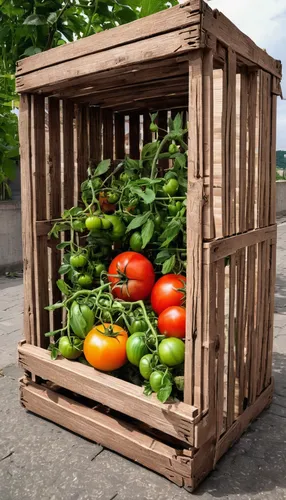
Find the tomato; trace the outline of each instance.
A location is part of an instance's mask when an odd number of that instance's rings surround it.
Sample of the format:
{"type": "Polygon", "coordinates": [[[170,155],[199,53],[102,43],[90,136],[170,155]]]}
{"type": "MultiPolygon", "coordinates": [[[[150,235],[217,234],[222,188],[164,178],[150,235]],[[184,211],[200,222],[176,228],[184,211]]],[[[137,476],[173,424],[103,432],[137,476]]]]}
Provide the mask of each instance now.
{"type": "Polygon", "coordinates": [[[156,132],[158,131],[158,127],[157,124],[156,124],[152,122],[150,125],[150,131],[152,132],[156,132]]]}
{"type": "Polygon", "coordinates": [[[101,228],[102,226],[101,218],[93,215],[88,217],[85,222],[86,227],[89,231],[102,229],[101,228]]]}
{"type": "Polygon", "coordinates": [[[157,231],[161,229],[162,219],[161,215],[159,214],[157,214],[154,218],[154,224],[155,228],[157,231]]]}
{"type": "Polygon", "coordinates": [[[141,375],[145,380],[149,380],[150,377],[152,372],[152,361],[153,355],[151,354],[146,354],[140,359],[139,366],[139,370],[141,375]]]}
{"type": "Polygon", "coordinates": [[[186,325],[186,310],[184,307],[176,306],[171,306],[163,311],[159,316],[158,321],[158,328],[160,333],[168,337],[172,337],[183,338],[185,337],[186,325]]]}
{"type": "Polygon", "coordinates": [[[116,193],[112,192],[108,192],[107,195],[107,199],[108,203],[115,204],[118,202],[120,196],[116,193]]]}
{"type": "Polygon", "coordinates": [[[70,258],[70,265],[74,268],[81,268],[87,265],[87,259],[86,255],[82,254],[72,254],[70,258]]]}
{"type": "Polygon", "coordinates": [[[155,275],[153,267],[151,263],[147,258],[140,254],[135,252],[128,251],[120,254],[112,260],[108,271],[109,275],[108,278],[112,285],[112,292],[115,297],[131,302],[140,300],[144,300],[149,297],[155,281],[155,275]]]}
{"type": "Polygon", "coordinates": [[[112,227],[112,223],[106,218],[104,216],[101,220],[102,229],[110,229],[112,227]]]}
{"type": "Polygon", "coordinates": [[[141,358],[149,352],[147,345],[146,346],[145,333],[143,332],[136,332],[129,337],[127,341],[126,348],[127,357],[129,362],[134,365],[138,367],[140,362],[141,358]]]}
{"type": "Polygon", "coordinates": [[[122,172],[120,175],[120,180],[125,183],[127,183],[129,179],[129,176],[126,172],[122,172]]]}
{"type": "Polygon", "coordinates": [[[75,335],[76,335],[82,339],[84,339],[87,333],[90,331],[94,324],[95,318],[94,312],[85,304],[79,304],[74,300],[70,309],[69,315],[70,325],[75,335]]]}
{"type": "Polygon", "coordinates": [[[90,287],[92,284],[93,280],[91,276],[88,274],[87,273],[80,275],[78,278],[78,283],[81,287],[86,288],[90,287]]]}
{"type": "Polygon", "coordinates": [[[180,210],[182,207],[182,206],[181,202],[177,201],[178,202],[173,202],[168,205],[168,211],[171,216],[175,216],[180,210]]]}
{"type": "Polygon", "coordinates": [[[183,341],[178,338],[171,337],[166,339],[163,339],[159,345],[158,352],[160,361],[167,366],[172,367],[180,364],[184,362],[185,349],[185,345],[183,341]]]}
{"type": "Polygon", "coordinates": [[[150,385],[153,391],[157,393],[161,387],[162,383],[163,375],[164,377],[164,372],[157,370],[152,373],[151,373],[149,381],[150,381],[150,385]]]}
{"type": "Polygon", "coordinates": [[[110,234],[113,240],[114,241],[118,241],[124,236],[126,229],[125,225],[121,219],[115,215],[105,215],[105,219],[111,223],[112,229],[110,234]]]}
{"type": "Polygon", "coordinates": [[[86,360],[95,368],[102,371],[112,371],[120,368],[127,362],[126,351],[126,343],[128,338],[128,334],[123,328],[116,324],[104,323],[96,326],[89,332],[85,340],[83,349],[86,360]]]}
{"type": "Polygon", "coordinates": [[[113,213],[116,209],[116,205],[114,204],[109,203],[107,198],[104,193],[105,192],[100,192],[99,197],[99,202],[102,212],[107,213],[113,213]]]}
{"type": "Polygon", "coordinates": [[[106,268],[104,264],[103,264],[100,263],[95,266],[95,275],[99,277],[100,276],[102,272],[106,270],[106,268]]]}
{"type": "Polygon", "coordinates": [[[82,351],[82,342],[79,338],[73,337],[71,337],[71,342],[68,336],[62,336],[59,341],[58,348],[61,355],[66,358],[71,360],[75,360],[76,359],[81,355],[82,351]]]}
{"type": "Polygon", "coordinates": [[[136,332],[146,332],[148,328],[148,326],[145,320],[143,319],[135,319],[131,324],[129,329],[129,333],[132,334],[133,334],[136,332]]]}
{"type": "Polygon", "coordinates": [[[140,251],[142,248],[143,243],[142,240],[141,233],[139,232],[134,232],[131,237],[129,242],[130,248],[134,251],[140,251]]]}
{"type": "Polygon", "coordinates": [[[186,278],[182,275],[170,274],[166,274],[159,279],[155,284],[152,290],[151,298],[151,302],[152,308],[158,315],[163,311],[169,307],[174,306],[181,306],[183,302],[185,294],[177,289],[183,289],[186,281],[186,278]]]}
{"type": "Polygon", "coordinates": [[[177,192],[179,188],[179,184],[177,180],[173,178],[172,178],[168,180],[168,181],[163,187],[164,192],[169,195],[172,196],[174,196],[176,192],[177,192]]]}
{"type": "Polygon", "coordinates": [[[178,152],[178,149],[176,144],[175,143],[171,143],[169,146],[168,150],[170,154],[174,154],[178,152]]]}

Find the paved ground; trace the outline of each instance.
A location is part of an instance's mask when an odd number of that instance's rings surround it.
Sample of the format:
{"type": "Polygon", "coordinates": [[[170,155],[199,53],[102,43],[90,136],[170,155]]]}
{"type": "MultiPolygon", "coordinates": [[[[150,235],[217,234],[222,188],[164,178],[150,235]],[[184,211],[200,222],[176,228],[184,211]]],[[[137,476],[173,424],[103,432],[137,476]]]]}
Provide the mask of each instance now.
{"type": "MultiPolygon", "coordinates": [[[[60,428],[23,410],[18,403],[18,378],[21,372],[16,365],[16,345],[21,336],[22,314],[22,284],[20,279],[0,278],[0,369],[3,375],[0,379],[0,500],[155,500],[189,500],[191,495],[157,475],[130,461],[60,428]]],[[[218,464],[216,469],[197,491],[195,495],[203,500],[218,499],[256,499],[279,500],[286,499],[286,429],[285,425],[286,411],[286,224],[280,224],[278,232],[277,280],[274,351],[275,397],[272,405],[250,428],[241,439],[218,464]]]]}

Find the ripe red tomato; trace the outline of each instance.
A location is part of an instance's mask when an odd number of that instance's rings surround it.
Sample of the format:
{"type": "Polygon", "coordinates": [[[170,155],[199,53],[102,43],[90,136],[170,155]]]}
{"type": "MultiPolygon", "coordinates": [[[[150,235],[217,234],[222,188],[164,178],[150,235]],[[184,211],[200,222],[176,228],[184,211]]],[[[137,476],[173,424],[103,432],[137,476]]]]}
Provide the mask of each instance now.
{"type": "Polygon", "coordinates": [[[173,306],[181,306],[183,302],[185,294],[181,291],[177,290],[184,288],[186,278],[182,275],[168,274],[161,277],[155,284],[152,290],[151,299],[151,304],[154,311],[159,315],[167,308],[173,306]]]}
{"type": "Polygon", "coordinates": [[[95,368],[102,371],[111,371],[121,368],[127,361],[126,350],[126,346],[128,335],[126,331],[122,329],[119,325],[107,323],[102,324],[104,325],[97,325],[89,332],[84,341],[83,349],[86,360],[95,368]]]}
{"type": "Polygon", "coordinates": [[[108,278],[112,285],[112,292],[114,296],[123,300],[131,302],[139,300],[144,300],[149,297],[155,281],[155,275],[153,267],[150,261],[146,257],[136,252],[128,251],[120,254],[114,258],[109,267],[108,274],[108,278]]]}
{"type": "Polygon", "coordinates": [[[185,337],[186,325],[186,308],[179,306],[171,306],[166,309],[159,315],[158,322],[158,328],[160,333],[168,337],[172,337],[183,338],[185,337]]]}

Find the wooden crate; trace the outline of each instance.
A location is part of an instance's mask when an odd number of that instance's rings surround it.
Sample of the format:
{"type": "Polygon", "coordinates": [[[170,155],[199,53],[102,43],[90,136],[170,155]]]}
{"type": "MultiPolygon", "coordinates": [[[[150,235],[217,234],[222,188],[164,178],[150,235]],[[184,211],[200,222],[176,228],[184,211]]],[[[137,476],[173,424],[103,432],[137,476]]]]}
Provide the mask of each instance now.
{"type": "Polygon", "coordinates": [[[213,11],[201,0],[191,0],[184,4],[152,16],[19,61],[17,68],[17,89],[21,95],[20,122],[25,304],[24,327],[26,341],[19,346],[19,362],[26,372],[21,384],[21,401],[27,409],[131,458],[160,473],[181,486],[193,490],[252,421],[271,402],[273,383],[271,375],[276,244],[275,206],[275,166],[276,100],[280,92],[281,64],[259,48],[218,11],[213,11]],[[77,203],[79,188],[90,163],[105,158],[122,159],[127,151],[136,158],[142,145],[151,140],[149,112],[158,109],[161,128],[167,128],[167,117],[184,110],[189,122],[188,214],[187,322],[184,402],[162,404],[154,397],[147,398],[138,387],[64,358],[51,361],[44,333],[60,327],[60,311],[48,312],[43,307],[61,298],[55,283],[62,255],[48,235],[53,220],[59,217],[63,209],[77,203]]]}

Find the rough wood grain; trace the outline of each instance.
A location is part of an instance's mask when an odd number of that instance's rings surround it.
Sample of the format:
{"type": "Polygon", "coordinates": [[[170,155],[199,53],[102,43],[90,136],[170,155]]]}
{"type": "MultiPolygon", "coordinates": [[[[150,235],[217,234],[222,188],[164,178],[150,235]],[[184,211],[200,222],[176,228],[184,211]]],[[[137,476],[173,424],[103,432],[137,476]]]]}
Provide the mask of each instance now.
{"type": "Polygon", "coordinates": [[[103,159],[113,159],[113,114],[112,110],[103,110],[102,112],[103,134],[103,159]]]}
{"type": "Polygon", "coordinates": [[[236,163],[235,165],[236,157],[236,53],[230,48],[228,49],[227,70],[227,103],[226,118],[225,141],[226,153],[225,151],[226,163],[226,188],[229,194],[229,205],[227,208],[229,212],[228,223],[228,234],[232,234],[236,233],[236,163]]]}
{"type": "Polygon", "coordinates": [[[102,157],[102,129],[101,112],[100,108],[90,107],[89,110],[89,152],[92,163],[97,164],[101,161],[102,157]]]}
{"type": "Polygon", "coordinates": [[[214,132],[213,125],[213,118],[214,114],[213,103],[213,53],[209,50],[204,53],[203,64],[203,115],[204,125],[203,130],[204,136],[203,140],[204,148],[204,190],[205,202],[203,210],[203,237],[206,239],[210,239],[214,238],[214,225],[213,202],[213,136],[214,132]]]}
{"type": "Polygon", "coordinates": [[[228,341],[228,360],[227,383],[227,428],[230,427],[234,420],[234,404],[235,382],[235,368],[234,364],[235,344],[235,319],[234,315],[235,305],[236,283],[236,256],[231,254],[230,259],[229,286],[229,308],[228,341]]]}
{"type": "Polygon", "coordinates": [[[255,270],[256,260],[256,245],[252,245],[247,248],[247,269],[246,292],[246,301],[247,307],[246,311],[247,317],[247,325],[246,342],[247,348],[246,352],[245,375],[246,393],[248,396],[248,400],[250,397],[251,373],[251,367],[253,363],[252,354],[253,356],[255,341],[255,326],[254,321],[255,299],[255,276],[256,268],[255,270]]]}
{"type": "Polygon", "coordinates": [[[247,104],[248,78],[244,71],[241,73],[240,88],[240,120],[239,143],[239,232],[244,232],[246,229],[246,205],[245,201],[246,187],[247,151],[247,110],[248,112],[247,104]]]}
{"type": "Polygon", "coordinates": [[[125,155],[125,115],[122,113],[117,113],[114,115],[115,129],[115,158],[118,159],[124,159],[125,155]]]}
{"type": "Polygon", "coordinates": [[[151,119],[149,114],[148,111],[145,110],[143,114],[143,145],[144,145],[152,141],[152,132],[150,131],[150,127],[151,119]]]}
{"type": "Polygon", "coordinates": [[[269,334],[269,310],[271,301],[270,280],[270,242],[268,241],[264,243],[264,260],[263,265],[264,283],[261,284],[262,288],[264,309],[262,311],[262,331],[260,352],[258,352],[259,357],[259,365],[258,369],[259,375],[257,383],[257,396],[261,394],[262,390],[266,387],[265,381],[265,377],[267,366],[267,357],[268,353],[267,346],[267,342],[269,334]]]}
{"type": "Polygon", "coordinates": [[[129,114],[129,133],[130,153],[130,157],[134,159],[138,159],[139,157],[140,134],[140,123],[139,121],[140,117],[139,113],[135,112],[129,114]]]}
{"type": "Polygon", "coordinates": [[[19,347],[19,362],[22,367],[31,371],[44,379],[55,383],[67,389],[99,402],[149,424],[152,415],[152,425],[159,430],[192,444],[194,431],[194,419],[198,414],[197,408],[183,403],[163,404],[158,401],[155,394],[151,398],[143,395],[142,388],[113,377],[97,371],[92,368],[79,363],[75,364],[65,359],[51,360],[50,353],[46,350],[25,344],[19,347]]]}
{"type": "Polygon", "coordinates": [[[245,343],[245,318],[246,314],[245,291],[246,273],[245,257],[246,255],[245,248],[238,250],[237,255],[237,317],[236,324],[237,338],[236,365],[236,375],[239,385],[239,392],[238,411],[240,415],[243,411],[244,397],[244,383],[245,343]]]}
{"type": "Polygon", "coordinates": [[[224,378],[225,356],[225,266],[224,259],[222,259],[217,262],[217,332],[218,344],[217,367],[217,390],[216,394],[217,396],[216,407],[217,411],[216,416],[216,437],[218,440],[223,431],[224,407],[224,378]]]}
{"type": "Polygon", "coordinates": [[[255,194],[255,184],[256,152],[255,153],[256,145],[256,116],[257,94],[257,72],[252,72],[249,77],[248,100],[249,98],[248,109],[249,109],[248,114],[248,170],[247,191],[246,195],[247,199],[247,229],[254,229],[254,216],[255,194]]]}
{"type": "Polygon", "coordinates": [[[84,105],[78,105],[76,115],[76,123],[77,145],[77,179],[75,193],[77,201],[80,196],[80,192],[81,184],[87,177],[87,170],[89,166],[89,133],[88,135],[89,128],[89,124],[88,107],[84,105]]]}
{"type": "Polygon", "coordinates": [[[277,96],[272,94],[271,101],[271,125],[270,132],[271,136],[270,141],[270,216],[269,223],[273,225],[276,221],[276,133],[277,111],[277,96]]]}
{"type": "Polygon", "coordinates": [[[74,171],[75,167],[74,160],[74,106],[72,102],[64,99],[63,104],[63,165],[64,171],[63,194],[63,205],[62,209],[67,209],[74,205],[74,171]]]}
{"type": "Polygon", "coordinates": [[[275,295],[276,269],[276,241],[271,244],[270,250],[270,275],[269,298],[269,319],[268,328],[267,351],[267,366],[266,370],[265,387],[269,384],[271,378],[272,370],[273,347],[274,327],[274,317],[275,295]]]}

